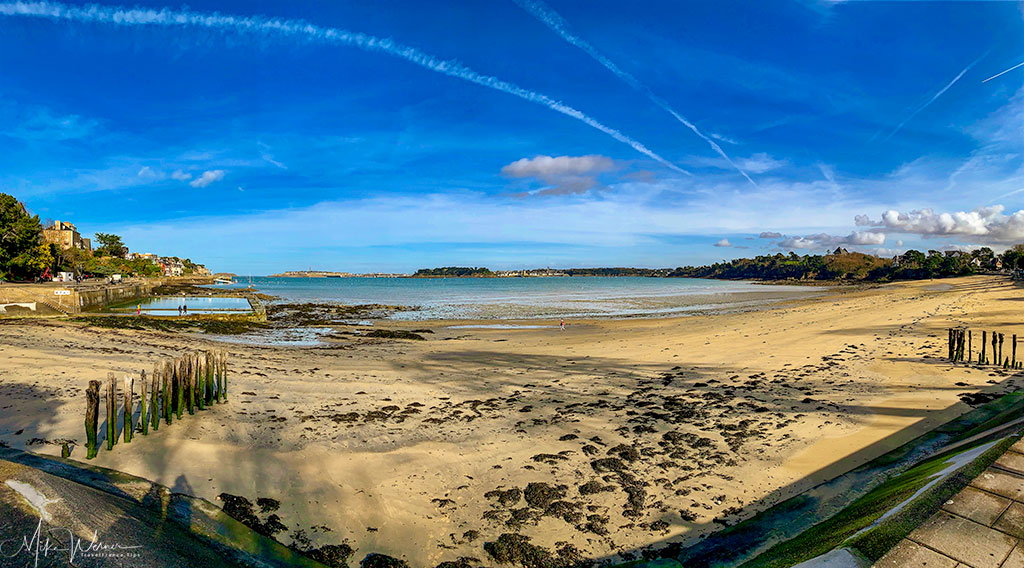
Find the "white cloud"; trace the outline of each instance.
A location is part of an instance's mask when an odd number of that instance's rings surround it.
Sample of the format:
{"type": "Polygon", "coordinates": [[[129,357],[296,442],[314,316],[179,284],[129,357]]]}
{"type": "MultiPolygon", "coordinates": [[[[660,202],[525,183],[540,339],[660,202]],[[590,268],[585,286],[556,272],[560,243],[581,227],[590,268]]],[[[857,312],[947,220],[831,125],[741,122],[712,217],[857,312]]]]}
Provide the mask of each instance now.
{"type": "Polygon", "coordinates": [[[728,239],[724,238],[714,243],[714,245],[712,246],[719,247],[732,247],[733,245],[728,239]]]}
{"type": "Polygon", "coordinates": [[[180,181],[186,181],[192,178],[192,175],[181,170],[177,170],[171,174],[171,178],[180,181]]]}
{"type": "Polygon", "coordinates": [[[552,177],[571,175],[583,175],[607,172],[616,168],[615,162],[610,158],[601,155],[569,156],[562,156],[554,157],[543,155],[532,158],[524,158],[511,163],[503,167],[501,171],[504,175],[517,178],[534,177],[544,179],[552,177]]]}
{"type": "Polygon", "coordinates": [[[148,166],[144,166],[138,172],[137,176],[141,178],[154,178],[159,176],[153,169],[148,166]]]}
{"type": "Polygon", "coordinates": [[[759,233],[759,238],[764,239],[774,239],[783,237],[782,233],[776,232],[767,231],[759,233]]]}
{"type": "Polygon", "coordinates": [[[204,172],[201,176],[190,182],[190,185],[194,188],[203,188],[223,179],[226,172],[223,170],[209,170],[204,172]]]}
{"type": "Polygon", "coordinates": [[[903,213],[896,210],[886,210],[879,221],[871,220],[867,215],[859,215],[854,219],[858,226],[872,226],[891,232],[932,236],[961,236],[977,242],[997,244],[1008,244],[1024,240],[1024,209],[1008,215],[1003,214],[1004,207],[999,205],[985,207],[981,207],[969,212],[937,213],[932,209],[928,208],[903,213]]]}
{"type": "Polygon", "coordinates": [[[740,159],[739,162],[742,168],[752,173],[760,174],[786,166],[788,162],[784,160],[779,160],[772,157],[765,153],[757,153],[748,158],[740,159]]]}
{"type": "Polygon", "coordinates": [[[822,249],[843,246],[883,245],[887,236],[880,232],[855,232],[845,236],[838,236],[821,233],[804,236],[791,236],[778,243],[781,248],[802,249],[822,249]]]}
{"type": "Polygon", "coordinates": [[[503,175],[515,178],[536,178],[551,186],[536,193],[538,195],[576,194],[583,193],[600,185],[597,179],[597,175],[618,169],[616,162],[610,158],[601,155],[567,156],[554,157],[542,155],[531,158],[524,158],[504,166],[501,171],[503,175]]]}

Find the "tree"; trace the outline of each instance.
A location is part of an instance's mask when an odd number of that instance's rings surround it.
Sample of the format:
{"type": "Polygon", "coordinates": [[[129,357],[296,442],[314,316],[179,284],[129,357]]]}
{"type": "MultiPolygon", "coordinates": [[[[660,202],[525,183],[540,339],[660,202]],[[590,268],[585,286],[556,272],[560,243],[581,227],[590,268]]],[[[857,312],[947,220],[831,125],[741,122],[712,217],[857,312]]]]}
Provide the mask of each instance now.
{"type": "Polygon", "coordinates": [[[996,262],[995,261],[995,255],[992,249],[988,247],[982,247],[971,252],[971,257],[977,261],[980,269],[985,270],[991,270],[995,269],[996,262]]]}
{"type": "Polygon", "coordinates": [[[10,279],[23,280],[37,278],[53,261],[48,246],[42,243],[42,234],[38,216],[30,216],[21,203],[12,196],[0,192],[0,279],[10,279]]]}
{"type": "Polygon", "coordinates": [[[101,256],[110,256],[120,258],[124,258],[129,249],[124,245],[120,236],[114,234],[100,233],[96,233],[96,238],[100,245],[96,249],[96,253],[101,256]]]}

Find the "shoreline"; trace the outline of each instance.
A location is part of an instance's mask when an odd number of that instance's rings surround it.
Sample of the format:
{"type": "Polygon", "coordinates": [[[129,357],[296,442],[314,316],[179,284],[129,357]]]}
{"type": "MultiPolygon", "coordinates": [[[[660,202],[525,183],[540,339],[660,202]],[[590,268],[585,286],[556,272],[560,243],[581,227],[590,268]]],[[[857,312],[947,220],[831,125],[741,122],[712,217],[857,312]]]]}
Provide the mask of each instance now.
{"type": "MultiPolygon", "coordinates": [[[[230,403],[97,457],[93,462],[172,486],[183,476],[194,494],[215,502],[218,493],[278,499],[288,534],[303,528],[319,545],[348,541],[362,555],[379,551],[424,567],[466,556],[494,565],[482,546],[506,534],[521,534],[549,552],[568,542],[584,557],[627,559],[630,551],[690,542],[793,495],[967,409],[957,394],[992,388],[987,370],[952,368],[940,360],[945,327],[962,324],[1018,332],[1006,321],[1021,292],[1004,278],[942,279],[950,288],[934,289],[935,281],[893,284],[865,289],[846,288],[752,312],[677,317],[573,320],[564,333],[556,329],[450,329],[466,320],[387,321],[387,329],[431,328],[424,341],[342,337],[315,349],[226,344],[200,334],[174,334],[147,330],[95,329],[71,322],[48,320],[0,321],[0,355],[9,358],[0,384],[11,411],[0,418],[0,439],[14,447],[59,454],[60,444],[27,442],[82,438],[80,406],[85,381],[113,372],[135,372],[172,353],[211,346],[232,351],[230,403]]],[[[1016,373],[998,388],[1013,388],[1021,379],[1016,373]]]]}

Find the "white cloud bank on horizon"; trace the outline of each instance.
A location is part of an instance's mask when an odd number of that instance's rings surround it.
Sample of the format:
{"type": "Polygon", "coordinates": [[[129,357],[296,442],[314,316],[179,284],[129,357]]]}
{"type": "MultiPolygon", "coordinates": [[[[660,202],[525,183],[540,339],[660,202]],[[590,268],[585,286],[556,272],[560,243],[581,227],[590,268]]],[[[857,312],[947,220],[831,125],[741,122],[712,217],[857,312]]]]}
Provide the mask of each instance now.
{"type": "Polygon", "coordinates": [[[714,245],[712,246],[719,247],[732,247],[733,245],[728,239],[724,238],[714,243],[714,245]]]}
{"type": "Polygon", "coordinates": [[[875,227],[877,232],[889,232],[920,235],[928,237],[962,237],[975,242],[990,244],[1009,244],[1024,241],[1024,210],[1019,210],[1009,215],[1002,214],[1005,208],[1000,204],[986,207],[981,207],[969,212],[937,213],[932,209],[928,208],[902,213],[896,210],[886,210],[879,221],[875,221],[866,215],[856,215],[855,220],[856,226],[875,227]]]}

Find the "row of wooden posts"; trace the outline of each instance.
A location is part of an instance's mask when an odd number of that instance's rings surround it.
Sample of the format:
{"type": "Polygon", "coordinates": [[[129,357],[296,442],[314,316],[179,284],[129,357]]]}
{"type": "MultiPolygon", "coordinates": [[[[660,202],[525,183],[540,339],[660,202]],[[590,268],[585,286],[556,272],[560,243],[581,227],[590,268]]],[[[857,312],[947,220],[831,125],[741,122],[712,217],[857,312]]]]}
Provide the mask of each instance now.
{"type": "MultiPolygon", "coordinates": [[[[1004,368],[1019,369],[1024,368],[1024,362],[1019,362],[1016,357],[1017,345],[1017,334],[1012,334],[1011,339],[1010,354],[1007,358],[1003,356],[1003,345],[1005,337],[1004,333],[982,331],[980,349],[977,354],[976,363],[986,365],[1000,365],[1004,368]]],[[[975,356],[973,352],[973,336],[972,331],[964,328],[948,328],[948,359],[953,362],[975,362],[975,356]]]]}
{"type": "MultiPolygon", "coordinates": [[[[150,429],[159,430],[161,418],[167,426],[175,420],[181,420],[185,412],[191,414],[227,400],[228,353],[221,351],[204,351],[184,355],[155,366],[148,392],[146,371],[140,372],[139,422],[135,423],[135,377],[128,375],[124,376],[123,406],[123,442],[130,443],[136,431],[147,436],[150,429]]],[[[92,379],[87,390],[87,405],[85,419],[87,459],[93,459],[98,453],[98,424],[101,382],[92,379]]],[[[118,402],[117,381],[114,373],[109,373],[105,399],[106,409],[106,450],[111,451],[117,442],[118,402]]]]}

